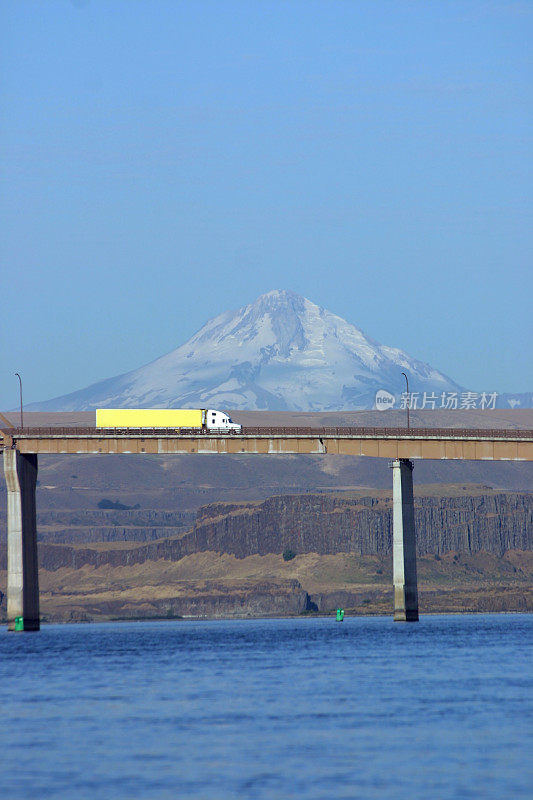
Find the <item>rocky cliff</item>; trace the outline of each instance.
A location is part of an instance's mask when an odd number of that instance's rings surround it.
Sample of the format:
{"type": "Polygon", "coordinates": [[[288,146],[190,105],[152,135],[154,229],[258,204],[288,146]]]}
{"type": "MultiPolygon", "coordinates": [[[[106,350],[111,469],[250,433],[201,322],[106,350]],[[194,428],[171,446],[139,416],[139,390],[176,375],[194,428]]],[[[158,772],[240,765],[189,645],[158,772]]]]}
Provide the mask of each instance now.
{"type": "Polygon", "coordinates": [[[40,511],[37,515],[38,536],[40,542],[69,544],[120,541],[150,541],[173,536],[189,530],[194,523],[195,517],[194,512],[165,511],[150,509],[110,510],[79,509],[75,511],[55,510],[40,511]]]}
{"type": "MultiPolygon", "coordinates": [[[[216,503],[199,509],[192,530],[141,544],[135,542],[78,545],[39,543],[39,556],[42,567],[51,571],[65,566],[78,568],[86,564],[98,567],[106,564],[117,567],[134,565],[153,560],[177,561],[190,554],[208,551],[232,554],[241,559],[256,554],[281,553],[288,548],[297,553],[379,555],[390,554],[392,546],[392,522],[391,499],[383,493],[367,494],[348,492],[335,494],[313,494],[272,497],[263,502],[235,504],[216,503]]],[[[514,492],[484,492],[475,494],[422,495],[415,498],[415,513],[418,555],[440,555],[451,552],[473,554],[483,551],[499,556],[510,550],[533,550],[533,494],[514,492]]],[[[5,568],[5,544],[0,550],[0,568],[5,568]]]]}
{"type": "MultiPolygon", "coordinates": [[[[241,558],[254,554],[279,553],[288,548],[297,553],[315,552],[322,555],[343,552],[356,553],[362,555],[390,553],[392,545],[392,523],[391,502],[390,498],[320,494],[271,498],[262,503],[231,506],[216,504],[199,510],[193,531],[183,539],[183,547],[194,547],[190,552],[208,550],[232,553],[241,558]]],[[[491,493],[470,497],[419,497],[415,499],[415,515],[418,555],[441,554],[452,551],[471,554],[482,550],[499,555],[511,549],[529,550],[533,544],[533,494],[519,493],[491,493]]]]}

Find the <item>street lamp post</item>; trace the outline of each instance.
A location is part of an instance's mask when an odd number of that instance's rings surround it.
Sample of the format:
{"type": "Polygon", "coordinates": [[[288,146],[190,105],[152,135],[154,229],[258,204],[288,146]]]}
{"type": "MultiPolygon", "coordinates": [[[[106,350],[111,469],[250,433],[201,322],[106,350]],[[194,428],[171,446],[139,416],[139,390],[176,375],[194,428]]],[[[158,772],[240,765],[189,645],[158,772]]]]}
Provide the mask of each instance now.
{"type": "Polygon", "coordinates": [[[21,424],[21,428],[22,430],[24,426],[23,423],[23,408],[22,387],[22,382],[20,374],[18,372],[14,374],[18,377],[19,381],[20,395],[20,412],[21,424]]]}
{"type": "Polygon", "coordinates": [[[402,375],[404,375],[406,382],[407,391],[406,392],[407,396],[406,400],[407,400],[406,404],[407,416],[407,428],[409,431],[410,427],[410,420],[409,416],[410,398],[409,389],[408,378],[406,374],[407,373],[402,372],[402,375]]]}

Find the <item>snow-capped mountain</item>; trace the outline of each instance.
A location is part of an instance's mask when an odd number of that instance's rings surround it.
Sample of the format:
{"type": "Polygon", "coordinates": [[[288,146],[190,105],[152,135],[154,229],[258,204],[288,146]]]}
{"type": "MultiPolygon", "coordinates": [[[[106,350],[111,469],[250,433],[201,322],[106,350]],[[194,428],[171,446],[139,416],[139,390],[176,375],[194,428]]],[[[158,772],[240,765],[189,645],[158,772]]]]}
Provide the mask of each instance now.
{"type": "Polygon", "coordinates": [[[79,391],[27,407],[34,410],[65,411],[88,410],[100,407],[206,407],[230,409],[255,409],[315,411],[374,408],[377,390],[384,389],[398,397],[406,386],[401,371],[408,373],[411,391],[440,393],[458,391],[463,388],[429,365],[411,357],[397,348],[381,345],[368,337],[358,328],[331,312],[290,291],[272,291],[236,311],[224,313],[209,321],[188,341],[173,351],[138,369],[97,383],[79,391]]]}

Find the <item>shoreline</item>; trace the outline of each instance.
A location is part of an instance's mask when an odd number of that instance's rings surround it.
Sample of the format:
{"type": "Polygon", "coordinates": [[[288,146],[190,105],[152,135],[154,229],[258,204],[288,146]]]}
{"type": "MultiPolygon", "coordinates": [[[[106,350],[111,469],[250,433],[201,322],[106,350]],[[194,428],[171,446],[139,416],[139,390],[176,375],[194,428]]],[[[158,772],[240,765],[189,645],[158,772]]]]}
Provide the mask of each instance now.
{"type": "MultiPolygon", "coordinates": [[[[334,613],[309,612],[300,614],[274,615],[269,614],[259,615],[239,615],[213,616],[205,615],[125,617],[121,617],[86,619],[50,620],[43,618],[40,621],[41,626],[56,625],[84,625],[99,624],[161,622],[206,622],[219,621],[223,622],[240,621],[266,620],[307,619],[329,619],[336,621],[334,613]]],[[[478,610],[469,609],[464,611],[420,611],[420,619],[426,617],[449,616],[511,615],[533,615],[532,609],[478,610]]],[[[392,611],[388,613],[353,613],[345,609],[345,619],[384,618],[393,617],[392,611]]],[[[7,620],[1,620],[0,626],[7,627],[7,620]]]]}

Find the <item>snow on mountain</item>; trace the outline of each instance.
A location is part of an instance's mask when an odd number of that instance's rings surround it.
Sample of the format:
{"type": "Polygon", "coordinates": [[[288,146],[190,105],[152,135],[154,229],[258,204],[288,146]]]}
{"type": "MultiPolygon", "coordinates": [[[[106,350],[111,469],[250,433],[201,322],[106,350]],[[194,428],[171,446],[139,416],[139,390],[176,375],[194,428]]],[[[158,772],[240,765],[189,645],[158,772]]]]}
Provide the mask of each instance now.
{"type": "Polygon", "coordinates": [[[408,373],[411,391],[442,392],[461,391],[461,387],[429,365],[412,358],[399,349],[382,345],[366,336],[359,328],[327,310],[292,292],[275,290],[264,294],[253,303],[233,312],[226,312],[209,321],[183,345],[149,364],[119,376],[104,380],[71,394],[28,406],[32,410],[65,411],[88,410],[100,407],[205,407],[229,409],[256,409],[314,411],[373,408],[377,389],[385,389],[398,397],[406,387],[401,371],[408,373]]]}

